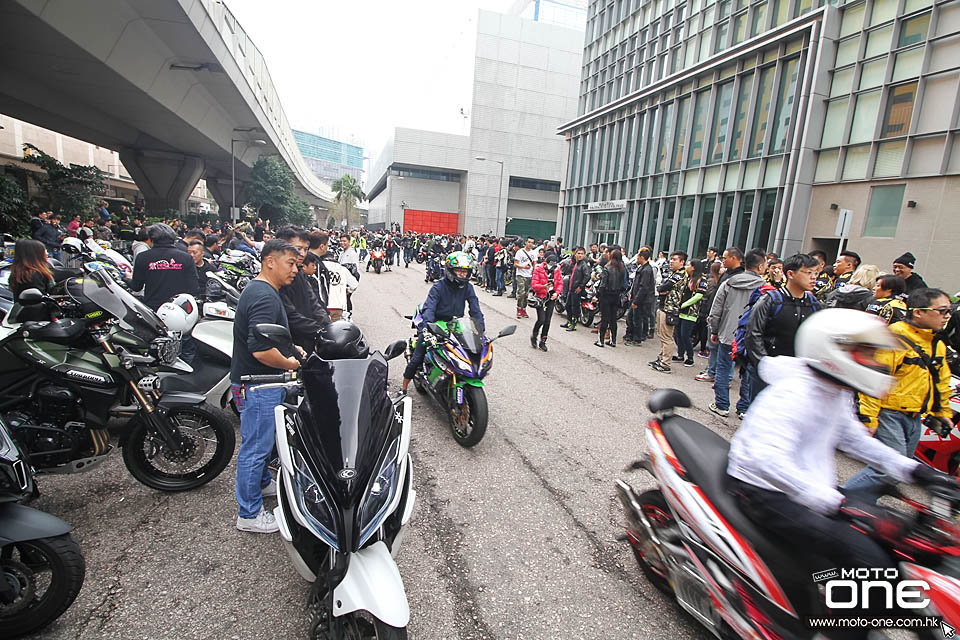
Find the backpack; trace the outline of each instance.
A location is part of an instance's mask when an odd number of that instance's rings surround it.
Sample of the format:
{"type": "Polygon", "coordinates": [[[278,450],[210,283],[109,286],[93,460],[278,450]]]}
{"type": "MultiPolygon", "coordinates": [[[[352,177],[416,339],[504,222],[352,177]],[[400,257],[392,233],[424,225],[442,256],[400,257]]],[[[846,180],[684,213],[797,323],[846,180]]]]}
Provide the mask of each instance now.
{"type": "MultiPolygon", "coordinates": [[[[777,316],[783,308],[783,295],[779,289],[768,283],[764,283],[754,289],[743,312],[739,318],[734,334],[731,356],[731,360],[746,363],[747,359],[746,338],[746,332],[753,307],[763,294],[769,294],[775,306],[771,317],[777,316]]],[[[815,309],[820,306],[819,301],[809,292],[805,292],[805,297],[815,309]]]]}

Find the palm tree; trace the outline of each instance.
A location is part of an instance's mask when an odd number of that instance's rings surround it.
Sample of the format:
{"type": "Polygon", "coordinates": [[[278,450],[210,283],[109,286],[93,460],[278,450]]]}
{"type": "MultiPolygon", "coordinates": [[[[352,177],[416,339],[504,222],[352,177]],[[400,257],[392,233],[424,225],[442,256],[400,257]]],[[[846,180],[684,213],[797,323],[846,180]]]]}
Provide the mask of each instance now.
{"type": "Polygon", "coordinates": [[[351,216],[355,204],[366,199],[366,195],[362,190],[353,176],[347,173],[332,183],[331,187],[335,194],[335,201],[340,205],[349,225],[353,223],[351,216]]]}

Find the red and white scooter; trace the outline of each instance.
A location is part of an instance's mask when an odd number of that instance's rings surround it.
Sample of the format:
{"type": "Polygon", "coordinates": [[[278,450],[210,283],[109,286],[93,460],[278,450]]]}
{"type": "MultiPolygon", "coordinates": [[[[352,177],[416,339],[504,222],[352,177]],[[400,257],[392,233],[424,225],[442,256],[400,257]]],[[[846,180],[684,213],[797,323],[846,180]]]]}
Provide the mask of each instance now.
{"type": "MultiPolygon", "coordinates": [[[[804,616],[818,614],[804,610],[805,603],[822,601],[809,567],[799,565],[790,549],[780,546],[741,512],[733,496],[726,489],[728,442],[709,428],[674,413],[675,408],[692,406],[688,397],[678,390],[665,389],[654,392],[647,405],[654,414],[644,431],[648,452],[630,468],[647,470],[655,479],[659,488],[639,493],[622,480],[615,484],[627,517],[626,537],[645,576],[720,639],[743,638],[762,640],[816,637],[816,631],[805,625],[804,616]]],[[[901,513],[902,527],[872,527],[870,514],[858,514],[851,524],[871,533],[875,540],[900,560],[900,576],[928,582],[928,607],[914,612],[923,616],[942,616],[942,634],[953,633],[960,625],[960,529],[956,521],[960,510],[960,491],[940,489],[932,491],[931,507],[904,498],[908,514],[901,513]]]]}

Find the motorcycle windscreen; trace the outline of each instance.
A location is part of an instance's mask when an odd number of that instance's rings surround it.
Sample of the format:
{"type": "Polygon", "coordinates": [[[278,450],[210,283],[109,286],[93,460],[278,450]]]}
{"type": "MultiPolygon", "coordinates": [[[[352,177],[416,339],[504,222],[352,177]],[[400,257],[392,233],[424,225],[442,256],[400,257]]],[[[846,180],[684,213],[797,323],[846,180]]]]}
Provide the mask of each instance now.
{"type": "Polygon", "coordinates": [[[79,278],[73,278],[65,282],[67,291],[74,300],[88,300],[117,319],[121,327],[136,334],[142,338],[149,340],[155,337],[168,335],[165,326],[152,310],[120,286],[103,270],[98,270],[79,278]]]}
{"type": "Polygon", "coordinates": [[[386,387],[388,365],[378,353],[365,359],[335,360],[328,361],[312,356],[301,372],[305,395],[299,409],[300,432],[307,454],[334,493],[334,499],[343,509],[358,504],[362,498],[371,476],[379,470],[380,455],[396,424],[386,387]]]}
{"type": "Polygon", "coordinates": [[[472,318],[467,317],[465,318],[458,318],[447,323],[448,329],[456,336],[458,340],[470,353],[479,354],[482,349],[482,339],[483,333],[478,325],[472,318]]]}

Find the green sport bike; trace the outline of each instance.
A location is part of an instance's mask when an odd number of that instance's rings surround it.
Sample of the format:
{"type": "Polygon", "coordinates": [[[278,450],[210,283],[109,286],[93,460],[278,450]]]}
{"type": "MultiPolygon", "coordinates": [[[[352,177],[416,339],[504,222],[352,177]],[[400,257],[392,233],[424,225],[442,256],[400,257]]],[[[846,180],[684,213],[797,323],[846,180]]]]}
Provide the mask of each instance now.
{"type": "MultiPolygon", "coordinates": [[[[514,334],[517,325],[508,325],[494,339],[488,339],[473,318],[455,318],[449,321],[439,321],[425,324],[422,333],[427,348],[422,368],[414,375],[413,382],[418,392],[429,394],[439,403],[447,415],[453,435],[457,443],[465,447],[472,447],[481,440],[486,430],[488,419],[488,408],[482,380],[493,366],[493,340],[514,334]]],[[[406,359],[410,359],[417,345],[418,335],[409,339],[406,359]]],[[[423,322],[419,307],[414,316],[405,316],[413,321],[414,329],[423,322]]]]}

